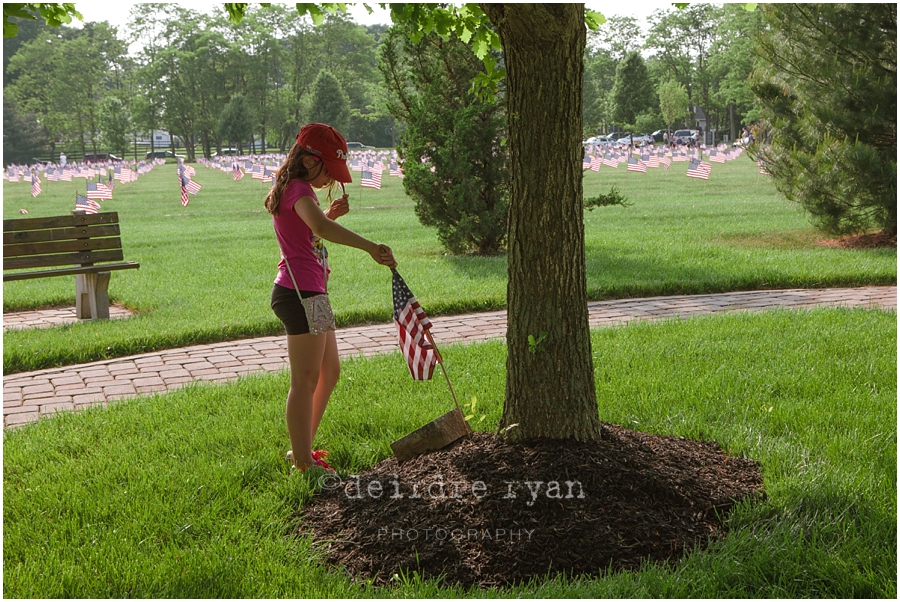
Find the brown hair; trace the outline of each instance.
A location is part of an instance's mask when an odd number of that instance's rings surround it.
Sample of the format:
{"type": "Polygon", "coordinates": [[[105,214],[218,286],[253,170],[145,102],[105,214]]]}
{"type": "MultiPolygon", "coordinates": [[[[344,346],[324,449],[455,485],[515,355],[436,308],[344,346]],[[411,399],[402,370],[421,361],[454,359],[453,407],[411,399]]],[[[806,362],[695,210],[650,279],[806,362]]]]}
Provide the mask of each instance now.
{"type": "MultiPolygon", "coordinates": [[[[324,165],[320,160],[317,164],[319,168],[310,170],[305,167],[302,159],[306,156],[318,157],[313,154],[295,142],[282,165],[276,172],[274,185],[266,196],[264,204],[269,213],[274,216],[278,216],[280,201],[283,194],[290,181],[294,179],[300,179],[308,182],[318,176],[324,165]]],[[[330,205],[334,181],[327,188],[327,200],[330,205]]]]}

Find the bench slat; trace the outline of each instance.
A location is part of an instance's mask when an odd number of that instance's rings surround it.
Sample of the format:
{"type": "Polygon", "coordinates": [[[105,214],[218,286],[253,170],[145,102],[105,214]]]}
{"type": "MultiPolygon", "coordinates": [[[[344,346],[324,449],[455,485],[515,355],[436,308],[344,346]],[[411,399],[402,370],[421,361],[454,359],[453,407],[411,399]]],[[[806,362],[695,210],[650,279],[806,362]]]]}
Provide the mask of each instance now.
{"type": "Polygon", "coordinates": [[[68,253],[33,257],[22,257],[4,258],[3,265],[4,270],[43,267],[51,267],[65,265],[75,265],[105,262],[120,261],[124,259],[124,255],[121,249],[68,253]]]}
{"type": "Polygon", "coordinates": [[[102,212],[95,214],[82,214],[47,217],[7,219],[3,220],[3,232],[51,228],[73,227],[98,224],[107,224],[118,223],[118,212],[102,212]]]}
{"type": "Polygon", "coordinates": [[[72,252],[85,252],[95,250],[104,250],[121,249],[121,237],[101,238],[56,241],[48,242],[4,245],[3,252],[4,261],[8,258],[24,256],[34,257],[53,254],[72,252]]]}
{"type": "Polygon", "coordinates": [[[116,270],[140,268],[140,264],[136,262],[124,262],[79,268],[78,267],[39,271],[35,272],[19,272],[7,273],[3,275],[3,281],[11,281],[38,278],[102,272],[116,270]]]}
{"type": "Polygon", "coordinates": [[[120,227],[118,223],[105,225],[94,225],[36,230],[28,230],[4,232],[3,245],[33,242],[41,242],[55,240],[64,240],[110,236],[120,236],[120,227]]]}

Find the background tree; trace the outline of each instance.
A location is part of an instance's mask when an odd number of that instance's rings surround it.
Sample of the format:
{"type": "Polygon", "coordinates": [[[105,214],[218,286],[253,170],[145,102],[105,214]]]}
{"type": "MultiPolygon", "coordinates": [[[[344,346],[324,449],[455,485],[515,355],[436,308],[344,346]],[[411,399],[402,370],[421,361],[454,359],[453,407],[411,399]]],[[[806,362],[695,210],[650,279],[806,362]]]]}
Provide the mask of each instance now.
{"type": "Polygon", "coordinates": [[[630,53],[640,51],[643,40],[640,24],[636,18],[628,16],[610,16],[601,27],[588,33],[587,46],[594,51],[602,51],[615,62],[623,61],[630,53]]]}
{"type": "Polygon", "coordinates": [[[636,52],[631,52],[618,64],[615,81],[612,92],[612,98],[614,109],[613,117],[616,122],[634,127],[637,117],[651,109],[655,101],[653,89],[646,66],[642,57],[636,52]]]}
{"type": "Polygon", "coordinates": [[[129,142],[129,136],[133,130],[131,114],[124,102],[114,96],[110,96],[104,99],[100,107],[98,122],[101,134],[101,142],[104,147],[124,158],[129,142]]]}
{"type": "Polygon", "coordinates": [[[312,86],[311,105],[309,115],[310,122],[327,123],[339,131],[346,131],[349,121],[350,112],[348,99],[336,77],[328,71],[321,70],[312,86]]]}
{"type": "Polygon", "coordinates": [[[758,140],[760,153],[778,189],[789,199],[799,202],[821,229],[834,234],[854,233],[876,228],[896,234],[897,222],[896,153],[897,83],[896,60],[896,4],[778,4],[762,6],[768,29],[761,35],[759,50],[762,63],[753,76],[752,87],[762,105],[764,139],[758,140]]]}
{"type": "Polygon", "coordinates": [[[751,123],[755,121],[754,108],[756,99],[749,85],[749,75],[753,71],[755,60],[754,48],[762,28],[762,12],[757,10],[749,11],[740,5],[725,4],[718,23],[716,37],[710,49],[708,62],[710,78],[713,83],[711,94],[712,104],[727,111],[727,122],[730,139],[735,140],[738,136],[741,123],[751,123]]]}
{"type": "Polygon", "coordinates": [[[451,253],[491,254],[502,250],[506,239],[508,195],[507,180],[507,153],[501,142],[505,136],[505,115],[500,100],[482,101],[471,94],[470,87],[482,64],[466,45],[453,36],[445,40],[432,32],[413,44],[408,27],[396,26],[389,31],[381,49],[379,67],[383,74],[385,85],[392,93],[393,101],[389,105],[395,117],[407,125],[398,148],[406,176],[403,180],[405,191],[415,202],[416,214],[424,225],[437,228],[439,239],[451,253]]]}
{"type": "Polygon", "coordinates": [[[584,60],[585,68],[583,91],[583,137],[589,137],[601,132],[606,132],[612,121],[612,115],[610,99],[610,93],[615,82],[616,62],[608,50],[598,47],[587,47],[584,60]]]}
{"type": "Polygon", "coordinates": [[[243,95],[235,94],[220,114],[217,131],[221,139],[230,143],[236,142],[239,154],[243,154],[243,142],[248,139],[252,134],[255,121],[251,108],[243,95]]]}
{"type": "Polygon", "coordinates": [[[15,163],[24,164],[31,163],[34,158],[43,156],[48,153],[50,147],[44,130],[34,114],[20,114],[11,98],[4,96],[3,101],[3,156],[6,164],[15,163]]]}
{"type": "Polygon", "coordinates": [[[687,92],[683,85],[674,80],[669,80],[660,85],[657,90],[662,118],[668,129],[675,123],[677,119],[685,115],[689,107],[689,102],[687,92]]]}

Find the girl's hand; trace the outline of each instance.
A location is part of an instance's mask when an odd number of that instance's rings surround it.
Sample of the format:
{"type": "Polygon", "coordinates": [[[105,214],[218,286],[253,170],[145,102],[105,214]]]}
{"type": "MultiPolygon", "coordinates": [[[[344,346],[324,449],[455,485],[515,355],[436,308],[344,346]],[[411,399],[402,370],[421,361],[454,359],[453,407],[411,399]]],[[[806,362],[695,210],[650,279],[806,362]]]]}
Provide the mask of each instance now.
{"type": "Polygon", "coordinates": [[[341,216],[346,215],[349,211],[349,204],[348,195],[345,193],[344,195],[332,201],[329,207],[325,212],[327,216],[330,219],[334,220],[341,216]]]}
{"type": "Polygon", "coordinates": [[[395,260],[391,249],[385,245],[378,244],[374,244],[372,248],[369,252],[373,259],[379,264],[392,268],[396,268],[398,264],[395,260]]]}

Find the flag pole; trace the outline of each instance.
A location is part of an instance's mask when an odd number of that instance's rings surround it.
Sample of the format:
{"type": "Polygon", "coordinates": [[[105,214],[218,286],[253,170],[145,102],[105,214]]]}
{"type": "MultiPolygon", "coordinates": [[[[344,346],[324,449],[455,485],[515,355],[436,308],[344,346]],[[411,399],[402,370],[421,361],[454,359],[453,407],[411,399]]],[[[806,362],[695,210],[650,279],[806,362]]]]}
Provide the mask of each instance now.
{"type": "Polygon", "coordinates": [[[434,349],[438,363],[440,366],[444,375],[457,409],[462,413],[458,401],[443,362],[442,356],[434,342],[433,338],[429,330],[426,330],[426,336],[428,340],[432,345],[434,349]]]}

